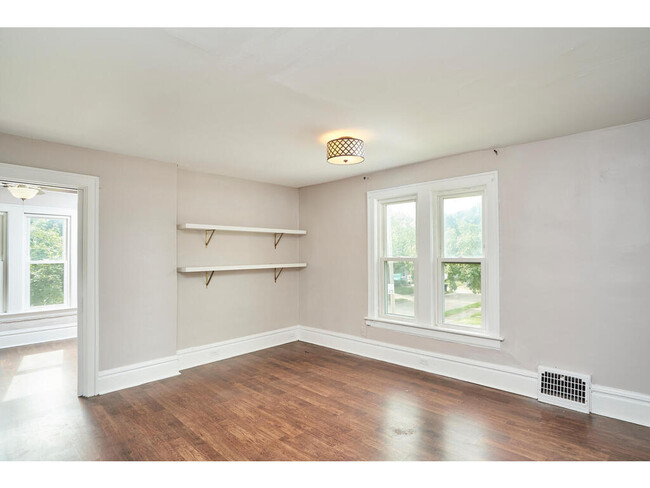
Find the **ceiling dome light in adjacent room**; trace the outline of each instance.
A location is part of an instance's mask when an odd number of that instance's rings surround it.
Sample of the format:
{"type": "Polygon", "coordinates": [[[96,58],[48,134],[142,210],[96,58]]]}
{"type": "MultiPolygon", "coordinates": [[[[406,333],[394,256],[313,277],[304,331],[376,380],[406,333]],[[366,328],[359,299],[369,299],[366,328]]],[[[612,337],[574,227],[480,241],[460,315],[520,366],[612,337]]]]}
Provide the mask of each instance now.
{"type": "Polygon", "coordinates": [[[332,164],[349,165],[360,163],[364,161],[364,144],[363,140],[350,137],[343,137],[328,141],[327,143],[327,161],[332,164]]]}
{"type": "Polygon", "coordinates": [[[6,188],[11,194],[11,195],[24,201],[32,198],[36,196],[40,191],[39,187],[35,187],[26,185],[10,185],[6,188]]]}

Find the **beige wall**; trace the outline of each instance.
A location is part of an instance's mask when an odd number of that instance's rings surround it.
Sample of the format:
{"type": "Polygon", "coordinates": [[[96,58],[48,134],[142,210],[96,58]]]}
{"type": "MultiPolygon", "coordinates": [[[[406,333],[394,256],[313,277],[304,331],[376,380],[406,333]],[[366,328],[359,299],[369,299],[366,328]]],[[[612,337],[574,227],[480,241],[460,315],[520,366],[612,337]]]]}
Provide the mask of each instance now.
{"type": "Polygon", "coordinates": [[[650,121],[615,128],[500,149],[498,157],[491,150],[471,153],[370,174],[370,179],[352,178],[296,190],[289,188],[181,170],[170,164],[0,134],[0,162],[100,176],[100,371],[171,355],[177,350],[299,324],[370,337],[377,340],[529,369],[541,364],[593,374],[594,383],[650,394],[648,381],[650,332],[645,306],[650,288],[650,121]],[[492,170],[499,170],[501,286],[501,333],[506,338],[500,351],[420,338],[362,325],[367,312],[366,191],[492,170]],[[176,232],[176,222],[211,223],[308,229],[307,237],[285,236],[275,251],[272,235],[217,233],[206,250],[201,232],[176,232]],[[275,285],[271,270],[216,274],[206,290],[203,275],[176,275],[176,265],[258,263],[307,261],[305,271],[285,271],[275,285]]]}
{"type": "Polygon", "coordinates": [[[298,324],[298,271],[285,270],[276,285],[271,270],[216,274],[207,290],[204,284],[204,274],[176,275],[176,265],[296,262],[298,257],[298,237],[284,236],[276,251],[273,245],[273,235],[216,233],[208,249],[203,244],[204,235],[200,232],[176,232],[176,222],[188,222],[267,227],[298,228],[298,189],[180,170],[174,165],[64,145],[0,134],[0,162],[100,176],[100,371],[176,354],[177,349],[207,344],[298,324]]]}
{"type": "Polygon", "coordinates": [[[13,136],[0,133],[0,162],[99,176],[100,180],[99,205],[99,310],[100,318],[99,341],[99,368],[104,370],[172,355],[176,353],[176,166],[169,164],[13,136]]]}
{"type": "MultiPolygon", "coordinates": [[[[208,288],[205,287],[205,273],[178,274],[178,348],[183,349],[296,325],[298,321],[298,283],[300,270],[285,270],[275,284],[273,270],[258,270],[221,273],[215,273],[208,288]]],[[[298,189],[188,171],[178,170],[178,223],[192,223],[296,229],[298,224],[298,189]]],[[[261,234],[216,232],[206,249],[204,231],[178,231],[178,266],[197,266],[224,264],[287,263],[297,262],[299,237],[285,235],[274,250],[274,234],[261,234]]]]}
{"type": "Polygon", "coordinates": [[[310,264],[300,275],[300,324],[443,353],[535,370],[539,364],[592,374],[594,383],[649,394],[650,336],[647,306],[650,290],[650,120],[625,126],[500,149],[498,157],[491,150],[470,153],[370,174],[368,181],[358,177],[300,189],[300,226],[310,232],[300,243],[300,259],[310,264]],[[493,170],[499,171],[500,224],[501,334],[506,338],[499,351],[416,337],[363,325],[367,307],[366,191],[493,170]]]}

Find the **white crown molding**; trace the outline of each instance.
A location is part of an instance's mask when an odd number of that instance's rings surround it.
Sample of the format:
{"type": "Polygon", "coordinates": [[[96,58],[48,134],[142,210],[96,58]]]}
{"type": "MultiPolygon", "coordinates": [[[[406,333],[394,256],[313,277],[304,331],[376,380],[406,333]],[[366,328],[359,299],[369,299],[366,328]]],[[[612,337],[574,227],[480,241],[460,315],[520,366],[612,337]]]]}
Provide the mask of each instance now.
{"type": "Polygon", "coordinates": [[[0,349],[53,341],[69,339],[77,337],[77,323],[71,324],[61,324],[38,327],[18,329],[0,332],[0,349]]]}

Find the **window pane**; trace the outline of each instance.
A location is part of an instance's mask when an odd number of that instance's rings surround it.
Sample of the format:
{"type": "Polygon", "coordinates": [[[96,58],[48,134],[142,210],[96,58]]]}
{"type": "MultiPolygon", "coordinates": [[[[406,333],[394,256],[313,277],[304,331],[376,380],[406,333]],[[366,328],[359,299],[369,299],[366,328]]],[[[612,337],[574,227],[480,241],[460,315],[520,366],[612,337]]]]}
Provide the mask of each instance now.
{"type": "Polygon", "coordinates": [[[416,257],[416,201],[386,204],[386,257],[416,257]]]}
{"type": "Polygon", "coordinates": [[[385,290],[384,300],[385,302],[385,313],[389,314],[414,317],[414,292],[415,288],[414,277],[414,265],[413,261],[402,261],[398,262],[385,262],[384,276],[385,290]]]}
{"type": "Polygon", "coordinates": [[[482,257],[482,195],[473,196],[448,198],[443,199],[444,229],[444,257],[482,257]]]}
{"type": "Polygon", "coordinates": [[[30,261],[57,260],[63,260],[64,256],[64,239],[65,219],[57,218],[49,218],[29,217],[30,243],[30,261]]]}
{"type": "Polygon", "coordinates": [[[482,326],[481,263],[444,263],[444,323],[460,325],[482,326]]]}
{"type": "Polygon", "coordinates": [[[64,269],[65,265],[61,263],[56,264],[30,264],[30,306],[33,307],[55,305],[64,303],[64,269]]]}

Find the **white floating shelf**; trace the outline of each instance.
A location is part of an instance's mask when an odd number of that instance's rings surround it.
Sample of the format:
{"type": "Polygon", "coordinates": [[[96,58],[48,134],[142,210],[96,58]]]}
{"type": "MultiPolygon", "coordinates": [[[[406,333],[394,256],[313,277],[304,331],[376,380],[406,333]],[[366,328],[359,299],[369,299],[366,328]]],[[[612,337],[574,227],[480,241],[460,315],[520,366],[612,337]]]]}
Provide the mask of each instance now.
{"type": "Polygon", "coordinates": [[[242,265],[229,265],[209,266],[187,267],[178,267],[177,270],[182,273],[205,273],[205,278],[206,288],[208,287],[215,272],[251,270],[274,269],[274,280],[276,283],[280,275],[285,268],[303,268],[308,265],[305,263],[281,263],[279,264],[264,264],[242,265]]]}
{"type": "Polygon", "coordinates": [[[291,268],[303,268],[307,266],[307,263],[286,263],[284,264],[264,264],[242,265],[229,265],[209,266],[187,267],[178,267],[178,272],[186,273],[205,272],[235,271],[242,270],[270,269],[291,268]]]}
{"type": "Polygon", "coordinates": [[[276,234],[306,235],[307,231],[304,230],[273,228],[250,227],[200,224],[185,223],[177,225],[179,230],[197,230],[214,231],[237,232],[261,233],[276,234]]]}

